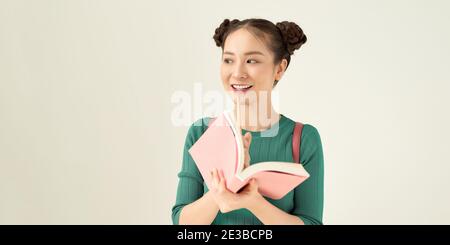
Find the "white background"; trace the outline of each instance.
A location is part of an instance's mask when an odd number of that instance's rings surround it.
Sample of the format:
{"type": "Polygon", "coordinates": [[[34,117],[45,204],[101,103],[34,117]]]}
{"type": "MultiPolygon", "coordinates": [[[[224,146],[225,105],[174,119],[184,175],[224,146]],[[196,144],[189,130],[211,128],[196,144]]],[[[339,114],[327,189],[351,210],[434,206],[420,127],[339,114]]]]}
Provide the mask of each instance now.
{"type": "MultiPolygon", "coordinates": [[[[0,224],[170,224],[184,142],[188,126],[175,126],[170,119],[174,105],[170,97],[177,91],[193,92],[195,83],[201,83],[203,90],[222,90],[219,74],[221,50],[215,46],[212,35],[224,18],[265,18],[275,22],[287,20],[297,22],[308,37],[307,43],[292,57],[292,62],[278,86],[280,112],[295,120],[314,125],[322,137],[325,160],[324,224],[450,224],[450,157],[448,153],[450,148],[450,73],[450,5],[448,1],[347,1],[101,1],[36,1],[0,0],[0,224]]],[[[202,111],[191,115],[190,123],[202,116],[202,111]]]]}

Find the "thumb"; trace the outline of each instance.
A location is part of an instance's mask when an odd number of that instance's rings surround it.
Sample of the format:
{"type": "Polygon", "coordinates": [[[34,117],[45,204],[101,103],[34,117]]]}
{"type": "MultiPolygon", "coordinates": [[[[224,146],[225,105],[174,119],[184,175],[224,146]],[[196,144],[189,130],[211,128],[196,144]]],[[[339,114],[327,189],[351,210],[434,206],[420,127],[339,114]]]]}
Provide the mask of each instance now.
{"type": "Polygon", "coordinates": [[[253,189],[257,189],[258,187],[257,181],[255,179],[251,179],[249,183],[252,190],[253,189]]]}
{"type": "Polygon", "coordinates": [[[244,136],[244,144],[246,148],[248,148],[251,142],[252,138],[252,136],[250,132],[247,132],[244,136]]]}

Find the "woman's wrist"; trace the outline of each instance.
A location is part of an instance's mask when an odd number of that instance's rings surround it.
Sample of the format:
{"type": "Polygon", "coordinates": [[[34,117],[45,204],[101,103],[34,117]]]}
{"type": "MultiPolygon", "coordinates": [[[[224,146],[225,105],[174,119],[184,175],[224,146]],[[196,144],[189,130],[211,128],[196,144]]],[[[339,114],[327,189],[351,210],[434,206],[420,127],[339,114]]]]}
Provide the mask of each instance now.
{"type": "Polygon", "coordinates": [[[208,191],[208,192],[204,194],[204,196],[208,201],[215,209],[216,211],[217,209],[217,213],[219,211],[219,207],[215,200],[211,191],[208,191]]]}
{"type": "Polygon", "coordinates": [[[255,210],[267,201],[262,195],[258,193],[258,194],[252,197],[252,199],[250,199],[245,208],[252,212],[255,210]]]}

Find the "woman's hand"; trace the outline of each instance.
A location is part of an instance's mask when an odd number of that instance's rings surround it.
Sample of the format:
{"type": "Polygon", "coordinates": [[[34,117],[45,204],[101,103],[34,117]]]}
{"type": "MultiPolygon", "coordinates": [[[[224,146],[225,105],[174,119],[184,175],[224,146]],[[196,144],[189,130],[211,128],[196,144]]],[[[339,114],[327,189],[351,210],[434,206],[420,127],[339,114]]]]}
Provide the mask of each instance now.
{"type": "Polygon", "coordinates": [[[252,136],[250,132],[248,132],[243,136],[244,154],[244,169],[250,165],[250,157],[249,150],[252,139],[252,136]]]}
{"type": "Polygon", "coordinates": [[[226,181],[223,172],[216,169],[214,169],[211,174],[212,174],[212,186],[210,190],[214,200],[222,213],[226,213],[235,210],[243,208],[247,208],[248,209],[261,200],[262,196],[258,191],[258,187],[256,181],[253,179],[245,186],[243,190],[238,193],[234,193],[228,190],[226,186],[226,181]]]}

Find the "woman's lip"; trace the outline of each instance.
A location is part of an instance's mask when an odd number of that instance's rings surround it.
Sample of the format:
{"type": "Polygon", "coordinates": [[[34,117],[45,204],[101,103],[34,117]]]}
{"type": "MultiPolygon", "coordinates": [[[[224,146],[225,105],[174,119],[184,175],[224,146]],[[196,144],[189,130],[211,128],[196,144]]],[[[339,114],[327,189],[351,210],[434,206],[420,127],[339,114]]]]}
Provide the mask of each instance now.
{"type": "Polygon", "coordinates": [[[230,85],[231,87],[236,86],[249,86],[250,88],[254,86],[251,84],[232,84],[230,85]]]}
{"type": "Polygon", "coordinates": [[[237,84],[233,84],[229,86],[231,87],[233,92],[242,92],[244,93],[250,90],[253,86],[254,85],[249,85],[237,84]],[[232,86],[234,85],[249,86],[250,86],[250,87],[242,89],[237,89],[232,86]]]}

